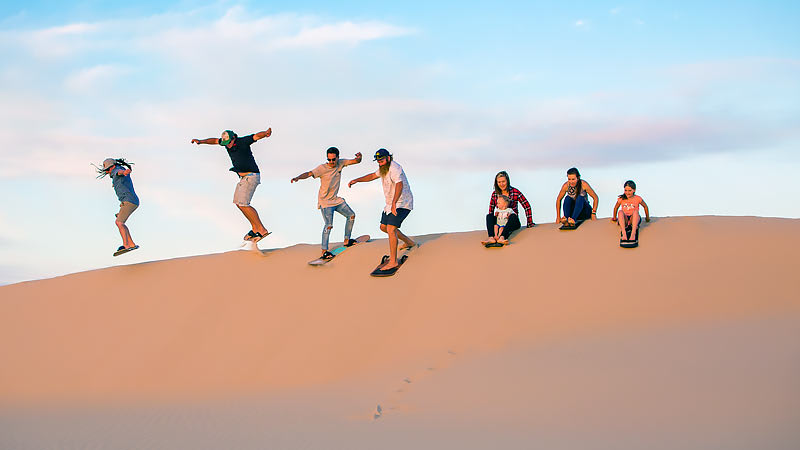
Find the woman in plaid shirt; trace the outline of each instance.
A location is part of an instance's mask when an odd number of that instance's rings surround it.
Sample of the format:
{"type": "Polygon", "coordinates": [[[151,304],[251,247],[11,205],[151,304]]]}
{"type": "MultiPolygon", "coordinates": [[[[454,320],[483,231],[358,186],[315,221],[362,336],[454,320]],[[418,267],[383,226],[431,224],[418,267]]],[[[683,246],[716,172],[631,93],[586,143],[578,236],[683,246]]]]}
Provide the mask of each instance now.
{"type": "Polygon", "coordinates": [[[518,203],[521,204],[525,211],[527,219],[527,227],[530,228],[534,226],[531,207],[524,195],[517,189],[511,186],[509,176],[506,171],[501,171],[496,175],[494,183],[494,191],[492,192],[489,207],[489,212],[486,217],[487,232],[489,237],[486,241],[481,241],[484,244],[497,242],[494,238],[494,227],[496,223],[496,219],[494,212],[496,206],[498,195],[505,195],[511,199],[509,206],[516,213],[509,216],[508,222],[502,234],[505,239],[508,239],[511,233],[521,227],[518,215],[518,203]]]}

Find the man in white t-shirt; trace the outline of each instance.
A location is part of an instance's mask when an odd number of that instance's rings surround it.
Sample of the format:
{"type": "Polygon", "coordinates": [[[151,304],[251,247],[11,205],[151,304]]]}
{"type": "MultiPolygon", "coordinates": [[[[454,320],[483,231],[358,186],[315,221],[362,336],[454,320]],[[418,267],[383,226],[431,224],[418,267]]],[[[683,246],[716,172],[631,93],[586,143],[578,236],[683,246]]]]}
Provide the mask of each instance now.
{"type": "Polygon", "coordinates": [[[398,267],[397,254],[398,238],[405,243],[404,249],[417,245],[414,241],[400,231],[400,226],[413,208],[413,196],[406,176],[401,166],[393,160],[392,155],[385,149],[379,149],[376,153],[374,159],[378,163],[379,167],[377,171],[349,181],[349,187],[358,182],[368,182],[381,178],[386,202],[381,218],[380,229],[388,234],[390,258],[380,269],[388,270],[398,267]]]}
{"type": "Polygon", "coordinates": [[[303,173],[292,179],[291,183],[311,177],[317,178],[321,181],[318,196],[318,206],[325,222],[322,234],[322,255],[319,259],[331,259],[334,255],[328,250],[330,233],[333,227],[334,212],[338,212],[347,218],[343,241],[345,246],[352,246],[355,242],[351,237],[355,218],[355,214],[343,198],[337,196],[340,185],[342,169],[347,166],[360,163],[362,159],[362,153],[356,153],[354,159],[339,159],[339,150],[335,147],[329,147],[327,151],[327,163],[321,164],[310,171],[303,173]]]}

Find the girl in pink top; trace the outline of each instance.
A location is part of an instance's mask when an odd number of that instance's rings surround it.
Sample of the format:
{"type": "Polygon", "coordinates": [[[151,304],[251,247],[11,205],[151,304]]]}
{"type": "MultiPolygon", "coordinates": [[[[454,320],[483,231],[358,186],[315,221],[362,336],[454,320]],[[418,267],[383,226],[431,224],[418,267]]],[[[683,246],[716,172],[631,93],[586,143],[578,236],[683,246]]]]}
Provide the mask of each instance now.
{"type": "Polygon", "coordinates": [[[643,206],[645,211],[646,216],[645,221],[650,223],[649,209],[647,205],[641,197],[635,194],[636,186],[635,181],[629,180],[624,183],[624,193],[620,195],[615,205],[613,214],[611,220],[612,222],[617,221],[620,227],[622,240],[628,240],[626,228],[629,224],[632,228],[630,238],[633,239],[636,234],[641,219],[639,215],[639,205],[643,206]]]}

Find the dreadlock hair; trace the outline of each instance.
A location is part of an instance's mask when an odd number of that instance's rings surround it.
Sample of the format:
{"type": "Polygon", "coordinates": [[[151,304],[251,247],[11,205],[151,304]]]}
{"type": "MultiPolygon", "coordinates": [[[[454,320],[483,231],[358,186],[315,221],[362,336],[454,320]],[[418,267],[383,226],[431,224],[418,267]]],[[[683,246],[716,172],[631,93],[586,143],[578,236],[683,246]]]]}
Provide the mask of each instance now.
{"type": "MultiPolygon", "coordinates": [[[[127,161],[123,158],[115,158],[114,161],[114,165],[119,165],[127,168],[128,169],[132,169],[132,165],[134,165],[134,163],[127,161]]],[[[109,174],[109,169],[105,169],[96,165],[92,163],[96,170],[98,174],[97,179],[102,178],[109,174]]]]}
{"type": "MultiPolygon", "coordinates": [[[[633,190],[635,195],[636,188],[636,184],[633,180],[629,180],[624,183],[624,188],[627,187],[631,187],[633,190]]],[[[624,192],[618,197],[621,199],[627,199],[626,195],[624,192]]]]}

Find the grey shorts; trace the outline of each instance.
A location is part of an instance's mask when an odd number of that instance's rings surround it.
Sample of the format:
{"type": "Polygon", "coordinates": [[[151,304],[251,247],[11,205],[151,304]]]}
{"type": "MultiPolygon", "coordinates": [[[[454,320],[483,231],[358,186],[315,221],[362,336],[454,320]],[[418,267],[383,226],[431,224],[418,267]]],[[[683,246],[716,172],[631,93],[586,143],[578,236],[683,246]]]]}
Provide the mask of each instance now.
{"type": "Polygon", "coordinates": [[[256,188],[260,183],[260,173],[251,173],[244,176],[240,176],[240,180],[237,184],[233,199],[233,203],[240,206],[249,206],[256,188]]]}
{"type": "Polygon", "coordinates": [[[137,209],[139,205],[130,202],[124,201],[120,205],[120,209],[116,216],[116,221],[124,224],[133,212],[137,209]]]}

